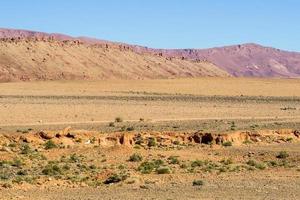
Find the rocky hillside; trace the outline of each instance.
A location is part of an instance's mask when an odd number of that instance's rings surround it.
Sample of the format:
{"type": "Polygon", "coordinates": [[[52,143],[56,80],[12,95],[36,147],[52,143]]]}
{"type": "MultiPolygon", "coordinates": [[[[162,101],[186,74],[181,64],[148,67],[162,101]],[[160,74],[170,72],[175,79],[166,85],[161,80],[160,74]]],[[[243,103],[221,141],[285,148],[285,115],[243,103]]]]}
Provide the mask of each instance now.
{"type": "Polygon", "coordinates": [[[17,81],[21,80],[25,81],[34,80],[87,80],[110,79],[144,79],[167,78],[190,77],[215,76],[230,76],[227,72],[206,61],[197,61],[178,58],[170,58],[148,52],[137,53],[132,46],[84,38],[73,38],[68,36],[57,34],[48,34],[28,31],[10,30],[1,29],[0,34],[0,81],[4,82],[9,81],[17,81]]]}
{"type": "Polygon", "coordinates": [[[207,60],[213,63],[222,69],[234,76],[239,77],[300,77],[300,53],[284,51],[277,49],[263,46],[255,44],[244,44],[242,45],[230,46],[217,48],[205,49],[196,49],[174,50],[153,50],[153,52],[160,53],[166,56],[184,57],[188,59],[201,60],[207,60]]]}
{"type": "Polygon", "coordinates": [[[0,29],[0,81],[37,80],[74,80],[123,79],[147,79],[191,77],[214,76],[225,77],[229,76],[244,77],[300,77],[300,53],[284,51],[255,44],[248,44],[208,49],[154,49],[133,45],[112,42],[84,37],[75,38],[70,36],[59,34],[51,34],[22,30],[4,29],[0,29]]]}

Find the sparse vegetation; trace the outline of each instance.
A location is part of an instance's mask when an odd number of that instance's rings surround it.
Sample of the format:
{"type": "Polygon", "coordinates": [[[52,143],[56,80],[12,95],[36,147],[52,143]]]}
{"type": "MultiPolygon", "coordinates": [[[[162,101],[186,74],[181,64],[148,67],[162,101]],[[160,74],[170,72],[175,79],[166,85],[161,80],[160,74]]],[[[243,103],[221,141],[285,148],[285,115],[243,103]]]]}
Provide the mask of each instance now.
{"type": "Polygon", "coordinates": [[[252,167],[254,167],[258,169],[262,170],[266,169],[266,165],[263,163],[258,162],[254,160],[248,160],[246,164],[252,167]]]}
{"type": "Polygon", "coordinates": [[[232,146],[232,142],[230,141],[226,141],[222,143],[222,146],[227,147],[228,147],[232,146]]]}
{"type": "Polygon", "coordinates": [[[46,150],[51,149],[57,148],[57,146],[52,140],[48,140],[44,145],[44,146],[46,150]]]}
{"type": "Polygon", "coordinates": [[[126,130],[127,131],[131,131],[135,130],[133,126],[129,126],[131,127],[127,127],[126,130]]]}
{"type": "Polygon", "coordinates": [[[48,164],[42,171],[43,176],[44,175],[53,176],[61,175],[62,174],[62,170],[58,165],[54,164],[48,164]]]}
{"type": "Polygon", "coordinates": [[[104,181],[104,184],[111,184],[120,182],[126,180],[128,177],[128,175],[124,174],[113,174],[104,181]]]}
{"type": "Polygon", "coordinates": [[[123,122],[123,119],[120,117],[116,117],[115,120],[116,123],[119,123],[123,122]]]}
{"type": "Polygon", "coordinates": [[[275,157],[281,159],[285,159],[290,156],[289,155],[286,151],[282,151],[280,152],[279,153],[279,154],[275,157]]]}
{"type": "Polygon", "coordinates": [[[156,170],[157,173],[160,174],[170,174],[171,173],[171,169],[169,167],[165,166],[160,166],[162,167],[158,167],[156,170]]]}
{"type": "Polygon", "coordinates": [[[146,161],[142,163],[141,164],[138,168],[139,171],[144,174],[149,174],[154,171],[154,170],[158,168],[162,165],[163,165],[164,162],[161,160],[154,160],[152,161],[146,161]]]}
{"type": "Polygon", "coordinates": [[[193,186],[203,186],[204,184],[205,183],[201,180],[194,180],[193,182],[193,186]]]}
{"type": "Polygon", "coordinates": [[[191,166],[191,167],[195,168],[196,167],[200,167],[204,165],[204,162],[200,160],[194,160],[196,161],[192,161],[191,166]]]}
{"type": "Polygon", "coordinates": [[[129,161],[134,162],[138,162],[142,161],[143,157],[139,154],[135,153],[134,154],[130,156],[129,161]]]}
{"type": "Polygon", "coordinates": [[[234,121],[231,122],[230,130],[236,130],[236,126],[234,121]]]}
{"type": "Polygon", "coordinates": [[[170,156],[168,159],[169,163],[172,164],[179,164],[180,162],[178,158],[178,156],[170,156]]]}
{"type": "Polygon", "coordinates": [[[155,147],[156,146],[156,142],[155,138],[148,138],[148,147],[155,147]]]}
{"type": "Polygon", "coordinates": [[[31,147],[27,144],[23,144],[21,147],[21,154],[25,154],[26,155],[32,153],[32,151],[31,147]]]}
{"type": "Polygon", "coordinates": [[[115,123],[114,122],[110,122],[108,126],[111,127],[115,127],[115,123]]]}

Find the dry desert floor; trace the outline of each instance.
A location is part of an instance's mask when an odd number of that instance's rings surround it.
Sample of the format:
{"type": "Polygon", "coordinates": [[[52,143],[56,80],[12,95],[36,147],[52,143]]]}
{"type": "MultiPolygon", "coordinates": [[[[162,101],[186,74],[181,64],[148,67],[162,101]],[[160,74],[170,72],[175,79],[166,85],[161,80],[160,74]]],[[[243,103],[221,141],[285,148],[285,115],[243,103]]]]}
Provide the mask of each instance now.
{"type": "Polygon", "coordinates": [[[202,78],[198,79],[141,80],[72,81],[62,82],[21,82],[0,84],[0,199],[300,199],[300,79],[257,79],[235,78],[202,78]]]}

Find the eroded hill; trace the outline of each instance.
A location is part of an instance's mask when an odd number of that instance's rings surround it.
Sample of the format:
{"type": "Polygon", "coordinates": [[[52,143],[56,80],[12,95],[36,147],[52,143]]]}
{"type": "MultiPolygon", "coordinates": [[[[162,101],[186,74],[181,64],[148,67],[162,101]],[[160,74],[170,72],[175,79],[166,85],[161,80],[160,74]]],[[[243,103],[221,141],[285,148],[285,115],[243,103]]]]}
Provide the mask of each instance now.
{"type": "Polygon", "coordinates": [[[223,77],[230,76],[227,72],[206,61],[196,61],[179,58],[171,58],[149,53],[138,53],[127,46],[119,44],[109,43],[102,43],[92,44],[78,40],[59,40],[48,34],[46,37],[32,37],[2,38],[0,42],[0,82],[12,81],[47,80],[89,80],[112,79],[148,79],[186,77],[191,77],[214,76],[223,77]]]}

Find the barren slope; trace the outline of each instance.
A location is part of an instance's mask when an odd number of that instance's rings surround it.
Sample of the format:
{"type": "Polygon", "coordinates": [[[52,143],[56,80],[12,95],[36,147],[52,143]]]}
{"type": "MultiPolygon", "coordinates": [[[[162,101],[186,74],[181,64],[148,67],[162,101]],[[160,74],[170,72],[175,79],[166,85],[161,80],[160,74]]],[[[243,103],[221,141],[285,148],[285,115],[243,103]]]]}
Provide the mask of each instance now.
{"type": "Polygon", "coordinates": [[[83,42],[77,39],[62,35],[54,34],[47,34],[23,31],[9,32],[0,30],[0,38],[2,38],[0,42],[0,81],[35,80],[85,80],[114,79],[143,79],[164,78],[187,77],[216,76],[230,76],[226,72],[218,68],[213,63],[178,59],[171,59],[149,53],[137,53],[127,46],[121,44],[100,42],[92,44],[88,42],[83,42]]]}
{"type": "Polygon", "coordinates": [[[255,44],[247,44],[207,49],[155,49],[139,46],[112,42],[84,37],[80,37],[76,38],[61,34],[51,34],[22,30],[4,29],[0,29],[0,81],[31,80],[37,80],[100,79],[147,79],[189,77],[215,76],[258,77],[289,77],[298,78],[300,75],[300,53],[284,51],[255,44]]]}
{"type": "MultiPolygon", "coordinates": [[[[206,60],[211,62],[215,64],[222,69],[226,71],[232,75],[238,77],[299,77],[300,73],[300,53],[294,52],[290,52],[268,47],[266,47],[256,44],[242,44],[244,45],[239,45],[215,48],[207,49],[185,49],[165,50],[151,49],[150,51],[157,53],[161,53],[165,56],[178,57],[184,57],[187,59],[202,60],[206,60]]],[[[143,49],[138,49],[142,52],[146,50],[143,49]]]]}

